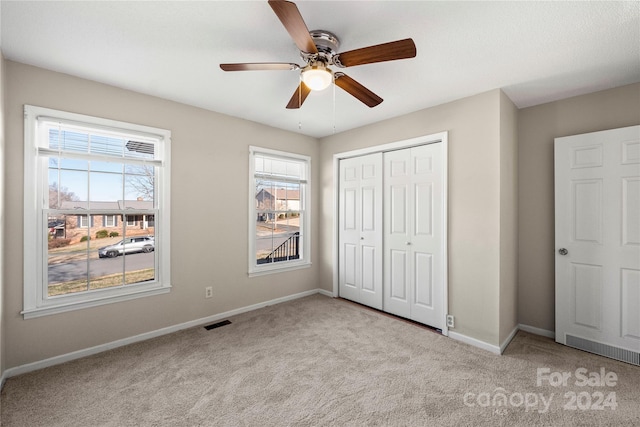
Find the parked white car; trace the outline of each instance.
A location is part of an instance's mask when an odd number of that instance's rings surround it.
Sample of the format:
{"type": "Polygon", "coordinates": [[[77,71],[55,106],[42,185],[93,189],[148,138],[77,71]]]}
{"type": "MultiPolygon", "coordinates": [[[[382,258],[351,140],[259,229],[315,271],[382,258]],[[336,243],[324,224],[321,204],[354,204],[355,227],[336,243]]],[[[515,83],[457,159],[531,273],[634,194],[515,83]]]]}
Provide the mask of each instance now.
{"type": "Polygon", "coordinates": [[[115,244],[99,248],[98,253],[100,258],[104,258],[106,257],[111,258],[126,254],[142,252],[148,253],[149,252],[154,251],[154,236],[136,236],[132,237],[126,238],[115,244]]]}

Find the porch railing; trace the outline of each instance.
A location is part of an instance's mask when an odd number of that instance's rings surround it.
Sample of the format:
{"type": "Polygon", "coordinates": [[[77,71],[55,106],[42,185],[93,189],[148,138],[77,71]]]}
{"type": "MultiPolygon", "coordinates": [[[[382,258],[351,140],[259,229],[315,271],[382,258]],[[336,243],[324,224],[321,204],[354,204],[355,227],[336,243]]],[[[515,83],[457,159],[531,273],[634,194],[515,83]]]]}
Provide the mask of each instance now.
{"type": "Polygon", "coordinates": [[[296,232],[292,235],[285,241],[271,252],[270,254],[263,258],[257,260],[257,264],[261,264],[277,262],[291,260],[299,259],[299,232],[296,232]]]}

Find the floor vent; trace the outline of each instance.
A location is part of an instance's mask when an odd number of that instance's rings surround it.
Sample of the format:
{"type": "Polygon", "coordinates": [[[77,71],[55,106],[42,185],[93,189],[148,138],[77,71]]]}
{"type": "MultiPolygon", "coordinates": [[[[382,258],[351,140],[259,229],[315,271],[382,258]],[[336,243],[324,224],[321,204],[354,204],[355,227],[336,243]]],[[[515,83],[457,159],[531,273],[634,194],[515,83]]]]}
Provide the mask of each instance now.
{"type": "Polygon", "coordinates": [[[207,330],[210,330],[233,323],[228,320],[225,320],[220,322],[205,326],[204,328],[207,330]]]}
{"type": "Polygon", "coordinates": [[[605,344],[600,343],[577,337],[566,334],[566,345],[572,347],[589,352],[638,366],[640,366],[640,353],[605,344]]]}

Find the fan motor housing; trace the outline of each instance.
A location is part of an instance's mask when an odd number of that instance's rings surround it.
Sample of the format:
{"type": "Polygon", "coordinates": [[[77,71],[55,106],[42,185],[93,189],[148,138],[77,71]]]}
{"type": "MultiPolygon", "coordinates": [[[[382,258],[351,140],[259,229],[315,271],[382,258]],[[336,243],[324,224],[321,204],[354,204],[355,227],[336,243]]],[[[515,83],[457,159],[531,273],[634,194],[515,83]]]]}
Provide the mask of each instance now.
{"type": "Polygon", "coordinates": [[[317,61],[321,61],[326,65],[332,64],[333,60],[333,56],[337,54],[340,42],[336,35],[326,30],[315,30],[310,31],[310,35],[318,51],[318,54],[312,54],[304,52],[301,52],[301,56],[303,60],[308,63],[313,63],[317,61]]]}

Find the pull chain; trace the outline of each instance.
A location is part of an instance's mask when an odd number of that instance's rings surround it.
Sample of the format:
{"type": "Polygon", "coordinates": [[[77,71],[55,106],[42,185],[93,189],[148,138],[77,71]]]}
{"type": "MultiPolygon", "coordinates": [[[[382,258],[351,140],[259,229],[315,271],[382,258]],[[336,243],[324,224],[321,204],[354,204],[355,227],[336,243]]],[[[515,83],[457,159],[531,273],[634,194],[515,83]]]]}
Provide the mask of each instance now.
{"type": "Polygon", "coordinates": [[[299,78],[298,97],[299,104],[298,105],[298,112],[299,118],[298,129],[302,131],[302,124],[301,119],[302,115],[301,108],[302,98],[301,100],[302,82],[302,75],[300,74],[299,78]]]}
{"type": "Polygon", "coordinates": [[[336,132],[336,91],[335,78],[333,75],[333,89],[332,87],[333,93],[333,134],[337,133],[336,132]]]}

